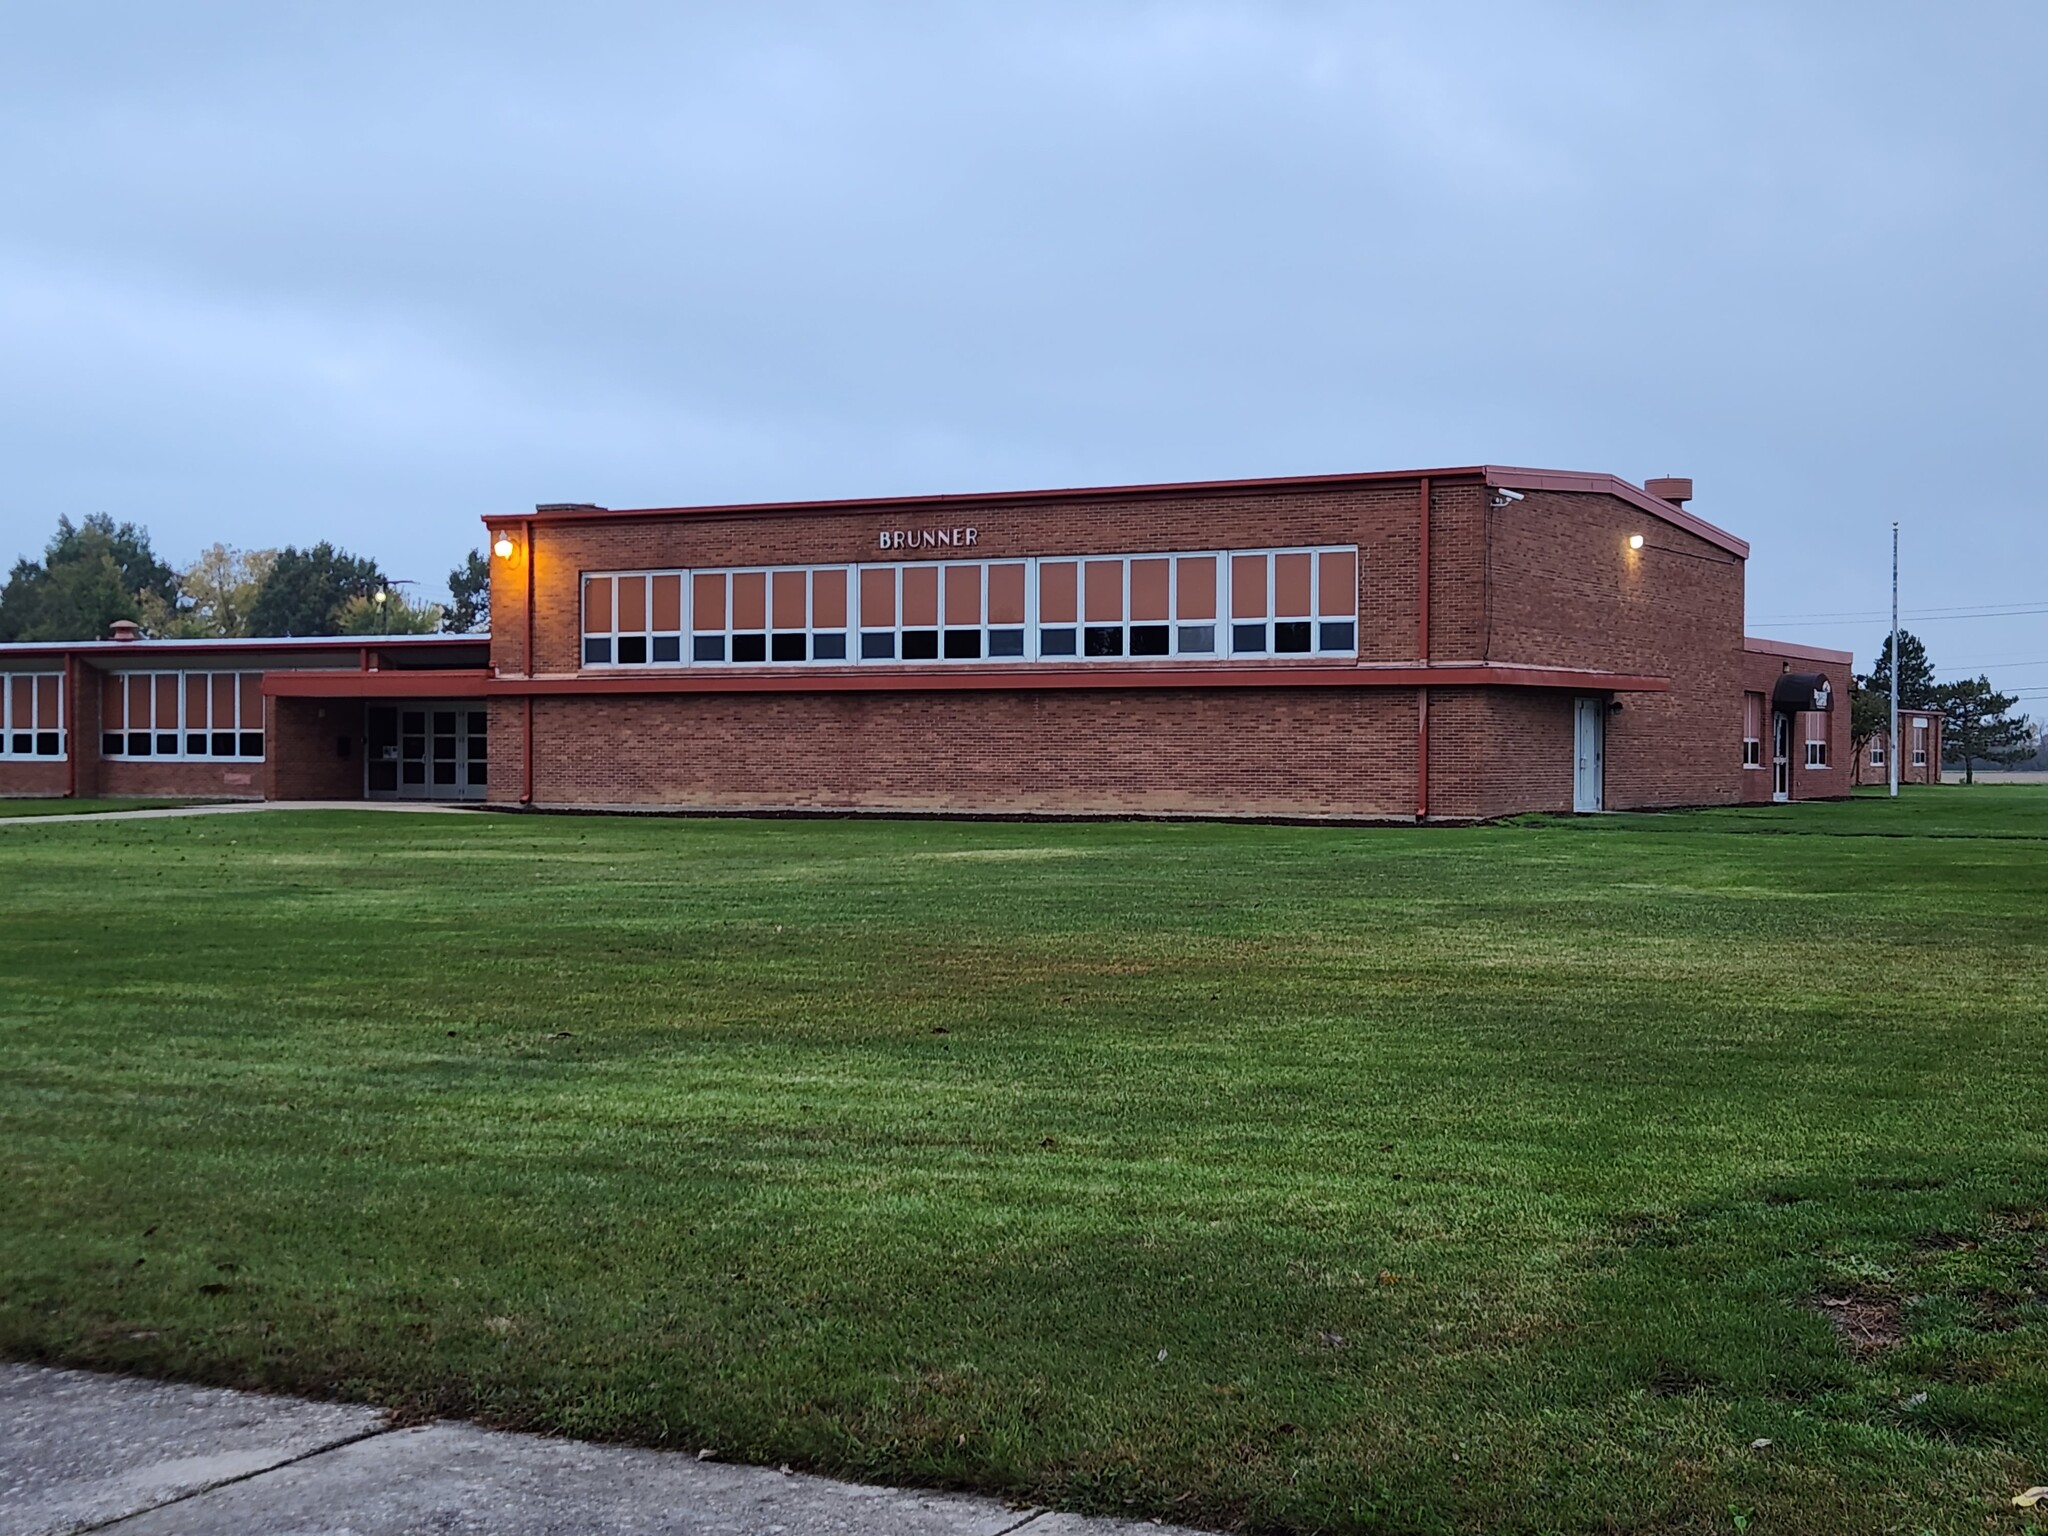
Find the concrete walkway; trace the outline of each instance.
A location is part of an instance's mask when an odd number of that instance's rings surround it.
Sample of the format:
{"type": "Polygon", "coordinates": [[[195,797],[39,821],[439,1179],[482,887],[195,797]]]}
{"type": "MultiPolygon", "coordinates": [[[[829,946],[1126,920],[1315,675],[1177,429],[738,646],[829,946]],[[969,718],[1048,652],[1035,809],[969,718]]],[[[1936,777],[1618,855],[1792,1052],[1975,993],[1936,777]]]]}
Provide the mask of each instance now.
{"type": "Polygon", "coordinates": [[[394,1429],[377,1409],[147,1382],[80,1372],[0,1364],[0,1536],[109,1531],[125,1536],[217,1536],[258,1532],[294,1536],[399,1536],[403,1533],[491,1532],[495,1536],[569,1536],[573,1533],[698,1536],[1133,1536],[1174,1528],[1076,1517],[970,1496],[873,1488],[660,1452],[488,1431],[454,1421],[394,1429]]]}
{"type": "MultiPolygon", "coordinates": [[[[481,809],[478,805],[442,802],[355,801],[239,801],[206,803],[175,807],[75,813],[57,812],[41,815],[8,817],[0,813],[0,826],[26,826],[89,822],[286,811],[349,811],[471,814],[481,809]]],[[[5,801],[0,799],[0,810],[4,810],[5,801]]]]}

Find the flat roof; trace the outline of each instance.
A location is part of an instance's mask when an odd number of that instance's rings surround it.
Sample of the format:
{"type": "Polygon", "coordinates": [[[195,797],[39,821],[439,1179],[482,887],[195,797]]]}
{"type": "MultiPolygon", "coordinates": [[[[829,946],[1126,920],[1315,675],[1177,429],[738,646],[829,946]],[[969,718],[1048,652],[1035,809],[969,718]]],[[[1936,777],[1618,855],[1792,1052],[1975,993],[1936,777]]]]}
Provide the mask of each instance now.
{"type": "Polygon", "coordinates": [[[222,637],[206,639],[139,638],[132,640],[112,640],[25,642],[0,642],[0,656],[85,653],[182,654],[222,651],[261,651],[292,649],[355,651],[399,647],[489,646],[490,636],[485,632],[468,634],[278,637],[222,637]]]}
{"type": "Polygon", "coordinates": [[[517,522],[564,523],[584,520],[790,514],[850,515],[887,509],[928,512],[1064,500],[1329,489],[1423,479],[1476,479],[1487,486],[1520,491],[1541,490],[1613,495],[1742,559],[1749,557],[1747,542],[1619,477],[1609,474],[1490,465],[1463,466],[1336,474],[921,495],[616,509],[581,503],[541,503],[531,512],[481,518],[490,527],[517,522]]]}
{"type": "Polygon", "coordinates": [[[1744,636],[1744,648],[1747,653],[1779,656],[1791,659],[1825,662],[1853,668],[1854,655],[1850,652],[1758,637],[1744,636]]]}

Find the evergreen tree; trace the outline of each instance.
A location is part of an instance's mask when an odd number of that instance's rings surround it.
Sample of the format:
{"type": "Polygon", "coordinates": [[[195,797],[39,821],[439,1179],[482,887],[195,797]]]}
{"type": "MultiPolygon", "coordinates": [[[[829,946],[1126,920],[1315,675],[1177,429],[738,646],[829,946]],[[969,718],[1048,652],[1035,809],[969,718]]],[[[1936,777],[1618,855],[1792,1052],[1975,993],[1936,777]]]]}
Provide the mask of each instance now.
{"type": "Polygon", "coordinates": [[[155,556],[146,531],[133,523],[115,524],[110,515],[94,513],[77,526],[63,516],[41,562],[18,559],[0,593],[0,641],[63,641],[104,639],[114,620],[142,621],[144,605],[169,607],[176,602],[176,575],[155,556]]]}
{"type": "MultiPolygon", "coordinates": [[[[1938,707],[1938,687],[1923,643],[1910,632],[1899,630],[1898,635],[1899,700],[1900,709],[1914,708],[1925,709],[1938,707]]],[[[1884,697],[1888,710],[1892,668],[1889,633],[1878,651],[1876,663],[1870,672],[1857,680],[1859,686],[1884,697]]]]}
{"type": "Polygon", "coordinates": [[[1965,783],[1973,783],[1973,763],[1980,760],[2003,766],[2025,761],[2035,753],[2038,744],[2033,725],[2024,717],[2011,715],[2018,698],[1997,693],[1983,676],[1942,686],[1938,703],[1943,715],[1943,759],[1950,763],[1961,763],[1965,769],[1965,783]]]}
{"type": "Polygon", "coordinates": [[[323,541],[303,551],[289,546],[280,551],[258,586],[246,620],[246,633],[259,636],[314,636],[342,634],[343,611],[354,598],[369,599],[388,584],[373,560],[352,556],[323,541]]]}

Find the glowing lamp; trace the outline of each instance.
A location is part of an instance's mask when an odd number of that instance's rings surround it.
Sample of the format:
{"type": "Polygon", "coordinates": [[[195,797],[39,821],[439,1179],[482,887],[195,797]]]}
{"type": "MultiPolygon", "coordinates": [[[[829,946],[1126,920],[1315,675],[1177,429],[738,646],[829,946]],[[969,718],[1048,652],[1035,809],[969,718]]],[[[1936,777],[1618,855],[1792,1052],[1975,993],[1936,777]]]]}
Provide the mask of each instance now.
{"type": "Polygon", "coordinates": [[[510,559],[514,551],[514,542],[508,534],[499,533],[492,546],[494,554],[501,559],[510,559]]]}
{"type": "Polygon", "coordinates": [[[1643,548],[1645,541],[1643,534],[1637,533],[1630,536],[1628,540],[1628,547],[1632,550],[1639,550],[1643,548]]]}

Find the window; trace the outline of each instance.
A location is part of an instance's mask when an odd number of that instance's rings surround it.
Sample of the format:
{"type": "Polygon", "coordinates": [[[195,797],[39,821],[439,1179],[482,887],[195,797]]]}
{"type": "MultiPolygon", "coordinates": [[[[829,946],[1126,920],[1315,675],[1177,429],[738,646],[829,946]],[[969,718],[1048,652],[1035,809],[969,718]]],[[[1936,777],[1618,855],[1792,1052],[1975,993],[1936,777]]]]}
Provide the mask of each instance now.
{"type": "Polygon", "coordinates": [[[1927,762],[1927,750],[1929,723],[1925,718],[1913,721],[1911,741],[1911,764],[1915,767],[1924,767],[1927,762]]]}
{"type": "Polygon", "coordinates": [[[674,665],[681,661],[683,627],[682,604],[683,572],[670,571],[616,573],[586,576],[584,583],[582,659],[583,665],[674,665]]]}
{"type": "Polygon", "coordinates": [[[1831,715],[1819,712],[1807,712],[1804,717],[1806,722],[1805,741],[1805,766],[1810,769],[1827,768],[1829,761],[1827,736],[1831,715]]]}
{"type": "Polygon", "coordinates": [[[1743,725],[1742,762],[1745,769],[1762,769],[1762,728],[1765,696],[1759,692],[1745,692],[1744,697],[1744,721],[1743,725]]]}
{"type": "Polygon", "coordinates": [[[107,675],[102,680],[102,756],[112,758],[141,758],[261,760],[265,753],[260,672],[139,672],[107,675]]]}
{"type": "Polygon", "coordinates": [[[60,758],[68,755],[62,712],[63,699],[62,674],[53,673],[17,673],[0,676],[0,758],[60,758]]]}
{"type": "Polygon", "coordinates": [[[1873,737],[1870,743],[1868,762],[1871,767],[1886,767],[1886,747],[1882,738],[1873,737]]]}
{"type": "Polygon", "coordinates": [[[683,571],[587,573],[583,580],[582,665],[594,666],[1207,658],[1357,654],[1357,550],[1336,548],[683,571]]]}

